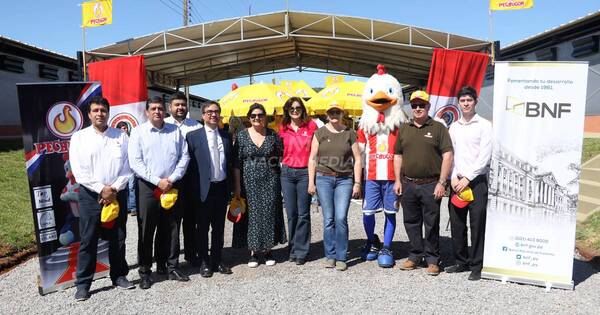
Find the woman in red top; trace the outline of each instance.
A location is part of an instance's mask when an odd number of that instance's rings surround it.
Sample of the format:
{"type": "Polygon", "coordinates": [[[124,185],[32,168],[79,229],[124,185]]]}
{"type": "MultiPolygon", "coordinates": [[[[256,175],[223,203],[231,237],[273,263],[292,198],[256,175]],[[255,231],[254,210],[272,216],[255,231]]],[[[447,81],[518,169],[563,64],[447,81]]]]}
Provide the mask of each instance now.
{"type": "Polygon", "coordinates": [[[294,262],[298,265],[303,265],[308,254],[310,243],[310,207],[311,197],[308,193],[308,162],[313,134],[318,129],[316,125],[310,118],[301,98],[291,97],[284,105],[284,115],[279,133],[284,147],[281,176],[281,185],[287,214],[289,237],[289,261],[294,262]]]}

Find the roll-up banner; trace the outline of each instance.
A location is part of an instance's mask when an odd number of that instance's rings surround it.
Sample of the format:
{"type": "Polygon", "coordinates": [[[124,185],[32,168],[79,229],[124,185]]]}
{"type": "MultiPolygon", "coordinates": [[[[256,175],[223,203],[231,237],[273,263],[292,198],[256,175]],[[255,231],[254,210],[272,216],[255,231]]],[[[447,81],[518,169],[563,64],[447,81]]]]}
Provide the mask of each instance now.
{"type": "Polygon", "coordinates": [[[497,62],[495,66],[493,123],[495,136],[490,175],[490,185],[482,276],[486,278],[560,288],[573,289],[572,273],[577,209],[588,69],[588,62],[497,62]]]}
{"type": "MultiPolygon", "coordinates": [[[[101,94],[100,83],[70,83],[17,84],[23,135],[23,141],[38,251],[40,270],[38,280],[39,294],[45,294],[74,285],[79,245],[79,220],[78,191],[79,187],[71,171],[69,161],[69,140],[73,133],[89,125],[87,110],[88,103],[91,98],[101,94]]],[[[98,244],[98,262],[96,266],[96,278],[107,275],[109,267],[108,258],[108,242],[100,240],[98,244]]]]}

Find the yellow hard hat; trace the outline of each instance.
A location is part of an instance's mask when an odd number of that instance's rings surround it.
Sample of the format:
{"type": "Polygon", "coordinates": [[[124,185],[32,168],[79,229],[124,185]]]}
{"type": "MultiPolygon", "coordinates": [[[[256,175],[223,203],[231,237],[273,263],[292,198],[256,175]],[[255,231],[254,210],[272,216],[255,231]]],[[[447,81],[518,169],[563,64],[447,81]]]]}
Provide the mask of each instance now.
{"type": "Polygon", "coordinates": [[[171,188],[171,189],[166,192],[165,192],[160,195],[160,199],[161,207],[167,210],[171,209],[175,204],[177,200],[178,196],[178,190],[175,188],[171,188]]]}
{"type": "Polygon", "coordinates": [[[227,213],[227,217],[231,222],[236,223],[240,221],[243,215],[246,211],[246,203],[244,198],[238,198],[234,197],[231,202],[227,213]]]}
{"type": "Polygon", "coordinates": [[[100,218],[102,223],[106,223],[115,220],[118,216],[120,209],[118,202],[114,199],[110,204],[104,205],[101,212],[101,218],[100,218]]]}

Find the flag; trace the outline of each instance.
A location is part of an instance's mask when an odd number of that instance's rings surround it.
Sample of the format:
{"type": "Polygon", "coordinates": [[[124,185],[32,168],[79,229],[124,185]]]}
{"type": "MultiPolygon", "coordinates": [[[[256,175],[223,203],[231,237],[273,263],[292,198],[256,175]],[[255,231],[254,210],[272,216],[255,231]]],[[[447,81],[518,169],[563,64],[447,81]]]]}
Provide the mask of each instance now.
{"type": "Polygon", "coordinates": [[[490,0],[490,7],[489,5],[490,10],[515,10],[532,8],[534,3],[534,0],[490,0]]]}
{"type": "Polygon", "coordinates": [[[456,95],[461,88],[466,85],[470,85],[479,93],[482,85],[489,58],[487,54],[454,50],[448,50],[435,47],[432,59],[427,88],[427,92],[429,93],[431,106],[429,112],[430,116],[444,119],[448,126],[453,122],[459,119],[461,115],[458,105],[456,95]]]}
{"type": "Polygon", "coordinates": [[[105,25],[112,24],[112,0],[97,0],[95,1],[85,2],[81,4],[82,10],[82,27],[96,27],[105,25]]]}
{"type": "Polygon", "coordinates": [[[147,119],[145,112],[145,103],[148,98],[146,79],[146,72],[143,56],[132,56],[91,63],[88,66],[89,77],[90,81],[101,81],[103,96],[108,99],[110,106],[110,116],[109,125],[114,128],[118,123],[123,121],[128,124],[129,130],[146,121],[147,119]]]}

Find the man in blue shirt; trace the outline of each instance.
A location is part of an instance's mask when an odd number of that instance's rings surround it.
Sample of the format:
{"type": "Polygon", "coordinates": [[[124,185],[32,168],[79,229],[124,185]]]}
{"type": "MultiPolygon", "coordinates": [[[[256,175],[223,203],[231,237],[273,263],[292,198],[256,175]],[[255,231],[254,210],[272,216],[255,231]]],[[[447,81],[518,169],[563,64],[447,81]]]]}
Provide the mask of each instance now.
{"type": "Polygon", "coordinates": [[[146,110],[148,121],[132,130],[129,145],[129,161],[131,168],[138,178],[138,252],[140,280],[140,288],[145,289],[150,288],[153,282],[151,275],[153,239],[157,227],[167,233],[160,233],[156,241],[161,243],[160,248],[166,252],[155,254],[167,257],[167,270],[157,268],[157,274],[168,274],[169,279],[180,281],[189,281],[188,277],[178,267],[179,247],[179,229],[181,217],[179,202],[169,209],[162,208],[159,196],[173,188],[181,189],[179,181],[185,173],[189,160],[187,144],[178,127],[172,124],[164,122],[165,112],[164,101],[159,97],[155,97],[147,101],[146,110]]]}

